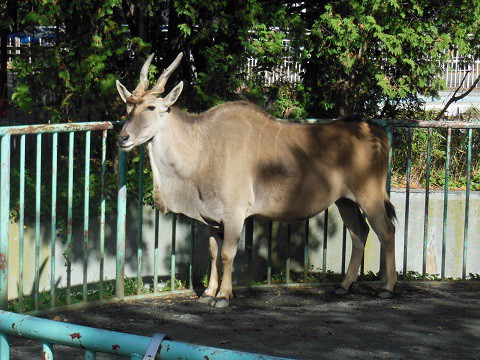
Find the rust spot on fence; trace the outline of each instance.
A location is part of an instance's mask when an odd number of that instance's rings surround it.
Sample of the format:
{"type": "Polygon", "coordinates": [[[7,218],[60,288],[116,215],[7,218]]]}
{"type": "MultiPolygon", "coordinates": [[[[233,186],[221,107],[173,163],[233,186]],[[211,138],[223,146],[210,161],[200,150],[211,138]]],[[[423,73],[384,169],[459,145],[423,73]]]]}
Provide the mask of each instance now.
{"type": "Polygon", "coordinates": [[[115,345],[112,345],[112,350],[117,351],[120,347],[121,346],[117,344],[113,344],[115,345]]]}
{"type": "Polygon", "coordinates": [[[69,123],[59,127],[58,125],[47,124],[24,126],[16,126],[11,128],[6,132],[13,135],[24,134],[52,133],[59,132],[79,131],[98,130],[104,130],[113,129],[115,124],[111,122],[96,122],[94,123],[89,123],[81,124],[69,123]]]}
{"type": "Polygon", "coordinates": [[[7,262],[7,258],[5,253],[0,253],[0,272],[4,272],[5,273],[7,269],[8,264],[7,262]]]}
{"type": "Polygon", "coordinates": [[[72,219],[68,219],[67,234],[71,234],[72,233],[72,229],[73,223],[72,219]]]}
{"type": "Polygon", "coordinates": [[[72,340],[76,339],[80,339],[81,337],[80,333],[76,332],[78,333],[74,333],[70,334],[70,336],[72,339],[72,340]]]}

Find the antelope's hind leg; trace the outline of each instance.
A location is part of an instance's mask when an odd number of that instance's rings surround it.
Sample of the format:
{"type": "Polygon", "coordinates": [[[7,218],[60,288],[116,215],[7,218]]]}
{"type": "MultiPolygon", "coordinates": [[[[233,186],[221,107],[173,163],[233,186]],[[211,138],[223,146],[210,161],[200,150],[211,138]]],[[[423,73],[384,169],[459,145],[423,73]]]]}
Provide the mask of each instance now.
{"type": "Polygon", "coordinates": [[[337,295],[347,294],[351,285],[357,280],[359,270],[364,253],[365,245],[369,231],[369,228],[362,214],[358,205],[351,200],[342,198],[335,202],[344,223],[350,234],[352,241],[352,251],[350,261],[344,278],[340,286],[336,291],[337,295]]]}
{"type": "Polygon", "coordinates": [[[364,208],[371,227],[377,235],[382,246],[384,254],[384,269],[383,269],[386,279],[384,286],[378,295],[380,298],[392,298],[396,280],[395,249],[395,227],[392,221],[395,217],[395,211],[393,206],[387,198],[383,198],[381,202],[377,201],[364,208]]]}

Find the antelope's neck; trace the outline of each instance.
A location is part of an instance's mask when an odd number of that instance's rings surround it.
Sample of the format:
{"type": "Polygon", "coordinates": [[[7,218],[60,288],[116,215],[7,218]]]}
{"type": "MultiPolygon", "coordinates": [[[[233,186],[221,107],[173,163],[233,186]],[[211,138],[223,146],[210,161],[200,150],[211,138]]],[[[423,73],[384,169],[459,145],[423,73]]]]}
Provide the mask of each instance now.
{"type": "Polygon", "coordinates": [[[152,169],[154,186],[153,195],[156,207],[161,211],[165,213],[171,211],[178,213],[182,213],[188,216],[197,217],[187,213],[198,196],[198,191],[193,185],[196,172],[198,168],[198,150],[195,145],[196,141],[192,137],[192,130],[183,128],[189,124],[178,125],[175,121],[169,121],[168,126],[163,129],[148,143],[147,147],[152,169]]]}

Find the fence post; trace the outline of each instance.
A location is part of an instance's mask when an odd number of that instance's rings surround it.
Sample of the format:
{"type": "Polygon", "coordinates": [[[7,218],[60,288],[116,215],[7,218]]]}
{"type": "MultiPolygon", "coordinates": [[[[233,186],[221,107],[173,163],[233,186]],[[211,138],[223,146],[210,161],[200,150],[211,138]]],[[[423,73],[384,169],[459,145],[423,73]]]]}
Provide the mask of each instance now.
{"type": "Polygon", "coordinates": [[[83,251],[83,302],[87,302],[88,292],[88,258],[89,236],[89,229],[90,207],[90,168],[91,138],[91,131],[86,131],[85,136],[85,169],[84,192],[84,222],[83,251]]]}
{"type": "Polygon", "coordinates": [[[244,270],[244,275],[245,279],[244,282],[246,287],[251,287],[252,283],[252,267],[253,245],[253,217],[248,217],[245,222],[245,247],[244,270]]]}
{"type": "Polygon", "coordinates": [[[448,211],[448,207],[449,185],[449,179],[451,150],[451,146],[452,128],[449,126],[447,134],[446,154],[445,165],[445,174],[444,197],[443,222],[442,241],[442,247],[441,270],[441,281],[445,281],[446,259],[446,247],[447,233],[448,211]]]}
{"type": "Polygon", "coordinates": [[[118,189],[117,212],[117,232],[116,255],[116,297],[122,299],[124,298],[124,284],[125,262],[126,223],[126,205],[127,201],[126,178],[126,153],[120,150],[119,149],[118,158],[118,189]]]}
{"type": "Polygon", "coordinates": [[[8,307],[8,263],[9,241],[9,229],[10,177],[10,134],[5,134],[1,140],[1,158],[0,181],[1,185],[0,204],[1,208],[0,217],[0,309],[6,310],[8,307]]]}
{"type": "Polygon", "coordinates": [[[195,238],[195,234],[196,224],[194,219],[191,219],[191,229],[190,242],[189,263],[189,289],[193,291],[193,272],[194,254],[195,238]]]}
{"type": "Polygon", "coordinates": [[[138,235],[137,244],[137,294],[141,294],[143,284],[142,275],[142,265],[143,227],[143,199],[144,193],[143,186],[144,178],[143,174],[144,170],[144,155],[145,149],[144,144],[140,146],[139,172],[138,205],[138,228],[137,237],[138,235]]]}
{"type": "MultiPolygon", "coordinates": [[[[388,165],[387,175],[386,190],[389,197],[391,193],[391,175],[393,163],[393,130],[392,126],[386,126],[385,129],[389,142],[388,165]]],[[[385,267],[381,264],[385,264],[385,254],[383,246],[381,244],[380,249],[380,267],[379,271],[380,275],[380,281],[384,281],[382,272],[385,267]]],[[[346,240],[346,229],[344,229],[344,237],[346,240]]],[[[342,268],[342,276],[344,273],[344,268],[342,268]]],[[[364,262],[362,259],[362,265],[364,262]]],[[[343,261],[343,266],[345,266],[343,261]]]]}
{"type": "Polygon", "coordinates": [[[67,304],[70,305],[71,301],[71,272],[72,268],[71,264],[72,260],[72,253],[73,221],[73,189],[74,183],[73,179],[74,173],[74,144],[75,134],[73,131],[69,133],[68,172],[68,210],[67,236],[66,253],[67,275],[67,304]]]}
{"type": "Polygon", "coordinates": [[[35,186],[35,257],[34,264],[35,268],[34,289],[34,309],[38,310],[40,306],[40,256],[41,234],[41,202],[42,166],[42,134],[36,134],[36,163],[35,186]]]}
{"type": "Polygon", "coordinates": [[[55,306],[55,296],[56,278],[55,274],[56,272],[55,265],[56,251],[55,253],[56,246],[57,210],[57,186],[58,164],[58,133],[53,133],[52,138],[52,181],[51,208],[51,227],[50,250],[50,291],[51,299],[50,306],[53,307],[55,306]]]}
{"type": "Polygon", "coordinates": [[[173,291],[175,290],[176,268],[176,232],[177,218],[177,214],[173,212],[172,219],[172,229],[171,250],[171,256],[170,281],[171,283],[170,290],[173,291]]]}

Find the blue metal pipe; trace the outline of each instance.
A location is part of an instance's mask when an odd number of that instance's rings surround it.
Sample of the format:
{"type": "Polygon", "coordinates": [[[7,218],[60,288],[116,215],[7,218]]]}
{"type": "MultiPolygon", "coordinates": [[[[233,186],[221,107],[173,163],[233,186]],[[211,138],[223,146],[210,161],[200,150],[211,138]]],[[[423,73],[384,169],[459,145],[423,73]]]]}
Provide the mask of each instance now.
{"type": "Polygon", "coordinates": [[[0,334],[0,359],[9,359],[10,357],[10,349],[8,340],[7,336],[1,333],[0,334]]]}
{"type": "MultiPolygon", "coordinates": [[[[77,348],[81,348],[93,352],[98,352],[130,357],[145,354],[151,341],[149,337],[99,329],[24,315],[4,311],[0,311],[0,333],[7,335],[20,336],[35,340],[77,348]]],[[[161,344],[158,354],[161,359],[167,360],[190,359],[188,360],[221,359],[237,360],[258,359],[273,360],[282,358],[203,346],[168,340],[164,340],[161,344]]]]}
{"type": "Polygon", "coordinates": [[[54,359],[53,350],[53,344],[49,342],[43,342],[42,346],[43,350],[43,360],[52,360],[54,359]]]}

